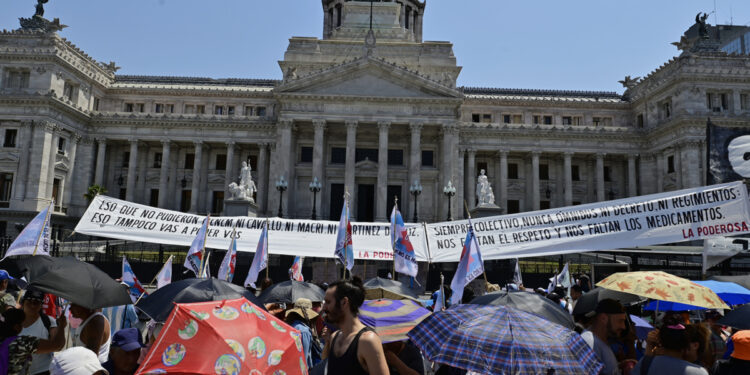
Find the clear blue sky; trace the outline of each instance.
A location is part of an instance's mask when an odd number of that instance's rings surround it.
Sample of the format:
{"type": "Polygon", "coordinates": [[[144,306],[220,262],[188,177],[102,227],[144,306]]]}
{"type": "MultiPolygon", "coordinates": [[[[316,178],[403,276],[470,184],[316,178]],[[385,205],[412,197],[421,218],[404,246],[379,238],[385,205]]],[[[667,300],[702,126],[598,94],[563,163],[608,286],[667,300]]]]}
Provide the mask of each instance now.
{"type": "MultiPolygon", "coordinates": [[[[617,82],[626,75],[643,76],[679,53],[671,43],[678,40],[681,34],[694,23],[695,14],[700,11],[713,12],[714,0],[582,0],[570,1],[548,0],[526,1],[494,0],[428,0],[424,25],[424,40],[452,41],[458,64],[464,68],[459,78],[459,85],[491,87],[623,91],[617,82]]],[[[320,0],[116,0],[50,0],[45,7],[45,18],[58,18],[68,27],[60,33],[96,59],[105,62],[113,60],[121,67],[120,74],[177,75],[222,78],[282,78],[277,62],[282,58],[290,36],[322,36],[322,8],[320,0]]],[[[750,24],[750,0],[715,0],[717,13],[710,16],[710,23],[744,25],[750,24]]],[[[1,0],[0,29],[18,29],[18,17],[28,17],[34,13],[35,0],[1,0]]]]}

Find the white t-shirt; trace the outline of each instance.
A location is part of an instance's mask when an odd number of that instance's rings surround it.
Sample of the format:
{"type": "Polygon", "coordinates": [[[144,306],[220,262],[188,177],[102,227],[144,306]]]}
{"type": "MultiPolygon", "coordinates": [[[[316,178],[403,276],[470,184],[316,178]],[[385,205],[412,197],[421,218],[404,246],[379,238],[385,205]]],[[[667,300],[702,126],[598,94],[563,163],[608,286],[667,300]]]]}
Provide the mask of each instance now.
{"type": "MultiPolygon", "coordinates": [[[[48,371],[52,358],[52,353],[45,354],[32,354],[32,361],[29,368],[29,374],[34,375],[43,372],[48,371]]],[[[19,336],[31,336],[46,340],[50,338],[49,333],[40,316],[34,323],[28,327],[23,328],[19,336]]],[[[50,328],[56,327],[56,320],[53,318],[48,316],[50,323],[50,328]]]]}

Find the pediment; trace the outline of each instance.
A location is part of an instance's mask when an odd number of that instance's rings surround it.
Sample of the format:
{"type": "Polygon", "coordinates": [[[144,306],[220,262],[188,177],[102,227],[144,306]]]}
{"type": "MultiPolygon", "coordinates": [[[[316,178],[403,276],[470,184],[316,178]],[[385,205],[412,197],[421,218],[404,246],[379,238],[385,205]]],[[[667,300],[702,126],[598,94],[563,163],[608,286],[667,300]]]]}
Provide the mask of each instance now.
{"type": "Polygon", "coordinates": [[[366,170],[373,169],[373,170],[378,168],[378,166],[377,162],[369,160],[370,159],[366,159],[355,163],[355,168],[359,169],[360,170],[366,170]]]}

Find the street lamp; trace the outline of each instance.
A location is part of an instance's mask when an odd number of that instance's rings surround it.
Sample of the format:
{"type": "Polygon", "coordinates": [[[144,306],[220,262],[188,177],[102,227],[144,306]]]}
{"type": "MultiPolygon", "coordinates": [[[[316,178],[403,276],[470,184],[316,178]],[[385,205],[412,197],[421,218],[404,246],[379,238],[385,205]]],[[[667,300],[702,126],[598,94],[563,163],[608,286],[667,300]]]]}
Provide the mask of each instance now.
{"type": "Polygon", "coordinates": [[[451,199],[456,193],[456,188],[453,186],[451,181],[449,179],[447,186],[444,187],[443,192],[448,198],[448,214],[447,218],[448,222],[453,220],[451,210],[451,199]]]}
{"type": "Polygon", "coordinates": [[[283,175],[282,175],[276,183],[275,185],[277,190],[279,191],[279,200],[278,215],[280,218],[283,217],[282,204],[283,196],[283,192],[287,190],[288,186],[288,184],[283,175]]]}
{"type": "Polygon", "coordinates": [[[124,184],[124,180],[122,172],[122,168],[120,168],[120,173],[118,179],[117,177],[117,182],[118,186],[122,186],[124,184]]]}
{"type": "Polygon", "coordinates": [[[318,180],[316,176],[313,181],[309,184],[309,190],[313,193],[314,199],[313,198],[312,216],[312,220],[316,220],[317,219],[316,214],[316,201],[317,193],[321,191],[322,186],[320,182],[318,180]]]}
{"type": "Polygon", "coordinates": [[[420,184],[418,180],[414,180],[413,184],[411,185],[409,189],[410,193],[414,196],[414,207],[413,222],[417,223],[418,221],[417,206],[418,197],[422,192],[423,188],[421,184],[420,184]]]}

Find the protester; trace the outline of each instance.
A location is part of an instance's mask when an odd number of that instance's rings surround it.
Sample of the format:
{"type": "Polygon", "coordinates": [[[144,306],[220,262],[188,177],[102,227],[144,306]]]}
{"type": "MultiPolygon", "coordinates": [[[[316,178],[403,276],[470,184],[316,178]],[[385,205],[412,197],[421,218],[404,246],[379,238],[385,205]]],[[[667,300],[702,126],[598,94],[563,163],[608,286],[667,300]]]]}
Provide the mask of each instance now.
{"type": "Polygon", "coordinates": [[[10,308],[16,307],[16,298],[8,289],[9,282],[13,279],[6,270],[0,269],[0,312],[4,311],[10,308]]]}
{"type": "Polygon", "coordinates": [[[141,350],[144,346],[141,337],[140,332],[135,328],[128,328],[117,331],[112,337],[112,342],[109,353],[109,360],[102,365],[106,369],[110,375],[130,375],[134,374],[138,367],[141,354],[141,350]]]}
{"type": "Polygon", "coordinates": [[[571,299],[570,306],[571,307],[570,311],[572,312],[579,298],[583,295],[583,291],[581,286],[576,284],[571,286],[570,291],[570,295],[571,299]]]}
{"type": "Polygon", "coordinates": [[[285,321],[294,328],[300,331],[307,368],[311,368],[318,362],[313,360],[312,348],[313,342],[313,332],[314,322],[318,319],[318,314],[312,308],[312,303],[309,299],[303,298],[299,298],[295,301],[293,309],[288,309],[285,313],[285,321]]]}
{"type": "Polygon", "coordinates": [[[140,322],[136,311],[134,305],[128,304],[129,305],[124,305],[108,307],[102,309],[102,314],[110,323],[110,334],[112,335],[119,330],[127,328],[137,328],[140,322]]]}
{"type": "Polygon", "coordinates": [[[363,304],[365,292],[360,279],[356,275],[352,281],[344,280],[338,281],[330,285],[326,292],[322,310],[326,321],[337,326],[339,330],[332,335],[332,340],[327,352],[328,364],[327,369],[329,374],[373,374],[377,375],[389,373],[380,338],[372,329],[363,325],[358,317],[359,307],[363,304]]]}
{"type": "Polygon", "coordinates": [[[25,319],[25,314],[23,310],[14,308],[10,308],[2,313],[2,321],[0,324],[0,358],[4,358],[7,352],[7,361],[0,361],[0,373],[6,373],[10,375],[21,374],[26,374],[25,370],[28,364],[28,359],[34,354],[45,354],[60,350],[64,345],[64,335],[62,331],[66,324],[66,320],[62,317],[58,319],[57,324],[61,329],[55,332],[54,336],[48,340],[30,336],[19,335],[23,329],[23,323],[25,319]]]}
{"type": "Polygon", "coordinates": [[[683,359],[688,351],[689,346],[686,328],[685,326],[672,320],[667,319],[663,326],[658,332],[659,346],[658,355],[654,356],[648,354],[641,359],[633,369],[632,374],[637,375],[708,375],[708,372],[700,366],[689,362],[683,359]]]}
{"type": "MultiPolygon", "coordinates": [[[[20,334],[22,336],[30,336],[46,340],[56,335],[58,329],[54,318],[44,314],[42,307],[46,295],[43,292],[33,289],[27,289],[23,295],[21,300],[21,304],[25,317],[23,324],[23,328],[20,334]]],[[[28,374],[33,375],[47,373],[52,359],[52,353],[46,353],[44,354],[34,354],[28,368],[28,374]]]]}
{"type": "Polygon", "coordinates": [[[71,304],[70,309],[72,316],[83,321],[73,334],[73,345],[86,347],[95,353],[102,364],[108,360],[109,347],[111,341],[110,326],[109,322],[101,312],[83,307],[75,304],[71,304]]]}
{"type": "Polygon", "coordinates": [[[72,347],[55,355],[50,366],[50,375],[110,375],[107,370],[103,368],[95,353],[83,347],[72,347]]]}
{"type": "Polygon", "coordinates": [[[418,348],[408,340],[404,341],[399,341],[383,344],[383,348],[385,356],[389,369],[391,375],[424,375],[424,362],[421,354],[418,348]]]}
{"type": "Polygon", "coordinates": [[[591,347],[599,361],[604,365],[600,373],[604,375],[613,375],[618,373],[618,362],[612,350],[607,342],[611,338],[619,338],[626,327],[627,316],[623,307],[618,301],[611,299],[604,299],[599,302],[595,310],[595,316],[591,319],[591,323],[587,329],[580,335],[584,340],[591,347]]]}
{"type": "Polygon", "coordinates": [[[709,339],[711,333],[707,327],[701,324],[692,324],[687,326],[686,327],[686,337],[688,345],[684,358],[687,361],[698,365],[708,369],[714,364],[714,355],[706,349],[710,346],[709,339]]]}
{"type": "Polygon", "coordinates": [[[750,374],[750,330],[742,330],[744,331],[739,331],[732,336],[732,340],[734,348],[730,357],[728,360],[719,360],[714,364],[712,374],[715,375],[743,375],[750,374]]]}
{"type": "Polygon", "coordinates": [[[710,349],[714,357],[714,361],[721,360],[727,349],[726,337],[720,325],[715,323],[722,317],[720,313],[715,310],[707,310],[705,313],[705,317],[704,321],[709,327],[711,332],[710,339],[710,349]]]}

